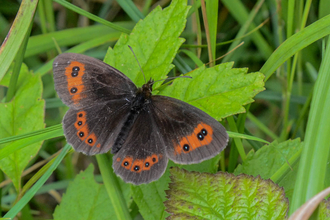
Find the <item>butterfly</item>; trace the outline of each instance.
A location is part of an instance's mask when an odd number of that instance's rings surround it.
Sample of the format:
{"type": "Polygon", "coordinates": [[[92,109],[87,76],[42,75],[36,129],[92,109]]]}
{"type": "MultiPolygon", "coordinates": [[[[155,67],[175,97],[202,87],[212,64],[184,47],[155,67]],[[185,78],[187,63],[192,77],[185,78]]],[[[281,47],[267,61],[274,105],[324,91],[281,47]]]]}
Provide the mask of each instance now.
{"type": "Polygon", "coordinates": [[[215,156],[225,148],[228,142],[228,135],[224,127],[216,120],[198,108],[174,98],[158,95],[152,95],[153,80],[151,79],[139,88],[126,76],[122,72],[99,60],[85,55],[70,53],[64,53],[56,57],[53,63],[53,68],[55,88],[63,103],[70,107],[63,119],[63,130],[68,143],[77,151],[89,155],[105,153],[110,150],[113,155],[113,171],[126,182],[136,184],[148,183],[159,179],[165,171],[169,159],[179,164],[188,164],[199,163],[215,156]]]}

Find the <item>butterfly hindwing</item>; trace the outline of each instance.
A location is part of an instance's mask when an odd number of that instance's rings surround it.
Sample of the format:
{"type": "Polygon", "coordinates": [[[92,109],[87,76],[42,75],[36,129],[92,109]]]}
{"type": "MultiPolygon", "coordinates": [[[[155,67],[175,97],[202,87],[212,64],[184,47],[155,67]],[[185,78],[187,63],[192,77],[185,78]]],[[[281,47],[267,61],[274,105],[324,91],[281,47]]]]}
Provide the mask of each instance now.
{"type": "Polygon", "coordinates": [[[206,113],[195,107],[179,100],[163,96],[152,96],[152,104],[151,113],[154,117],[157,125],[160,131],[160,137],[162,137],[166,147],[166,153],[167,157],[176,163],[183,164],[189,164],[198,163],[211,158],[218,154],[226,147],[228,140],[228,135],[224,127],[218,122],[206,113]]]}
{"type": "Polygon", "coordinates": [[[65,104],[76,109],[87,107],[102,103],[110,100],[130,98],[134,96],[137,89],[133,82],[125,75],[116,69],[97,59],[80,54],[69,53],[65,53],[56,57],[53,63],[53,67],[55,88],[61,99],[65,104]]]}
{"type": "Polygon", "coordinates": [[[130,108],[126,100],[114,100],[103,104],[76,110],[77,109],[70,108],[67,112],[63,120],[63,126],[65,135],[67,138],[68,143],[70,143],[76,151],[81,152],[88,155],[92,155],[101,153],[105,153],[109,151],[113,145],[123,125],[130,110],[130,108]]]}
{"type": "Polygon", "coordinates": [[[122,178],[125,182],[129,182],[135,184],[149,183],[150,182],[156,180],[162,176],[166,169],[168,161],[165,151],[165,147],[156,125],[148,110],[146,109],[139,114],[130,131],[124,143],[119,151],[113,156],[113,166],[114,172],[122,178]]]}

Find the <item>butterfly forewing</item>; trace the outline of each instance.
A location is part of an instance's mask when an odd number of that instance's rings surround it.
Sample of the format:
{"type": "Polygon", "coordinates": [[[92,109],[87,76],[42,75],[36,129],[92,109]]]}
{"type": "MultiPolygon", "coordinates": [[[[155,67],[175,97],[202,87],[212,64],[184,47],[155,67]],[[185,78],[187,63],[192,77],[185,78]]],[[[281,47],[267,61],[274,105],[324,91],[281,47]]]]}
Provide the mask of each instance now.
{"type": "Polygon", "coordinates": [[[106,102],[110,100],[130,98],[134,96],[137,89],[132,81],[118,70],[99,60],[94,58],[79,54],[65,53],[56,57],[53,63],[53,65],[55,88],[61,99],[65,104],[76,109],[87,107],[106,102]]]}
{"type": "Polygon", "coordinates": [[[55,88],[61,99],[65,104],[71,107],[64,117],[63,122],[64,133],[69,143],[73,146],[75,150],[90,155],[109,151],[121,127],[125,121],[130,109],[130,103],[134,98],[137,88],[131,80],[119,71],[105,63],[97,59],[80,54],[64,53],[55,58],[53,65],[55,88]]]}

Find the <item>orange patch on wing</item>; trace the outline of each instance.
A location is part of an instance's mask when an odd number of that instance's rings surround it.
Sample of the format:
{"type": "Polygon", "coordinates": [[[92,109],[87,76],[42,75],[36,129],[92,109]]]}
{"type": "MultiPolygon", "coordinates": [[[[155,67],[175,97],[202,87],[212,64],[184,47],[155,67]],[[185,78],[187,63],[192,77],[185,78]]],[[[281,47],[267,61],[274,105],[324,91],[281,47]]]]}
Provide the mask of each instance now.
{"type": "Polygon", "coordinates": [[[143,170],[150,170],[150,169],[154,163],[153,164],[151,156],[148,156],[145,160],[143,166],[143,170]],[[148,164],[148,166],[145,165],[148,164]]]}
{"type": "Polygon", "coordinates": [[[87,124],[86,123],[86,113],[85,111],[81,111],[77,113],[77,119],[74,125],[77,130],[77,135],[81,141],[84,141],[88,135],[89,133],[89,129],[87,124]],[[81,133],[82,131],[82,136],[80,135],[81,133]]]}
{"type": "MultiPolygon", "coordinates": [[[[154,154],[150,156],[149,156],[145,159],[137,159],[133,160],[133,157],[129,156],[125,157],[122,161],[121,166],[133,172],[140,173],[141,171],[145,171],[150,170],[153,165],[159,162],[159,160],[164,156],[161,154],[158,155],[154,154]],[[123,165],[126,163],[124,162],[127,162],[127,166],[123,165]],[[135,170],[135,169],[137,165],[137,170],[135,170]]],[[[117,157],[116,161],[120,163],[121,159],[117,157]]]]}
{"type": "Polygon", "coordinates": [[[99,148],[100,148],[101,145],[99,144],[98,143],[96,147],[99,148]]]}
{"type": "Polygon", "coordinates": [[[142,159],[135,159],[133,163],[130,170],[134,172],[139,173],[143,170],[144,162],[144,160],[142,159]],[[138,168],[137,169],[137,170],[134,169],[138,168]]]}
{"type": "Polygon", "coordinates": [[[152,164],[155,164],[159,162],[159,159],[157,155],[155,154],[153,154],[152,156],[151,154],[152,164]]]}
{"type": "Polygon", "coordinates": [[[86,121],[86,112],[84,111],[80,111],[82,112],[78,112],[77,115],[77,119],[74,125],[75,125],[76,129],[78,130],[83,126],[85,125],[86,121]],[[78,116],[81,115],[81,117],[78,116]],[[80,122],[82,123],[79,123],[80,122]]]}
{"type": "Polygon", "coordinates": [[[85,97],[80,94],[80,93],[84,91],[85,87],[84,88],[82,77],[85,73],[85,66],[84,64],[77,61],[72,61],[65,69],[65,73],[68,85],[67,87],[68,89],[69,94],[72,95],[72,99],[75,105],[76,104],[80,101],[79,100],[85,97]],[[74,87],[77,91],[73,93],[71,91],[74,87]],[[75,68],[79,69],[78,71],[74,70],[75,68]],[[74,75],[75,73],[75,77],[74,75]]]}
{"type": "Polygon", "coordinates": [[[121,166],[124,167],[124,168],[129,170],[132,164],[133,158],[129,156],[124,158],[122,163],[121,166]],[[126,167],[125,164],[125,163],[127,163],[126,167]]]}
{"type": "Polygon", "coordinates": [[[79,140],[83,140],[81,141],[85,140],[89,133],[89,130],[87,125],[83,126],[79,131],[78,129],[77,136],[81,139],[79,140]],[[83,135],[82,136],[80,135],[81,131],[83,135]]]}
{"type": "Polygon", "coordinates": [[[84,85],[73,85],[75,86],[70,86],[68,87],[69,89],[70,96],[71,95],[73,96],[72,99],[78,97],[78,95],[80,96],[79,92],[80,93],[83,92],[84,88],[84,85]],[[70,91],[73,89],[75,89],[75,91],[70,91]]]}
{"type": "Polygon", "coordinates": [[[80,102],[78,101],[84,98],[86,98],[86,94],[81,94],[83,95],[79,94],[76,94],[72,96],[72,101],[73,99],[74,104],[78,104],[80,102]]]}
{"type": "Polygon", "coordinates": [[[89,145],[90,146],[94,146],[94,145],[97,140],[95,133],[90,134],[85,140],[85,143],[89,145]]]}
{"type": "Polygon", "coordinates": [[[212,135],[213,135],[213,131],[212,127],[204,123],[201,123],[197,125],[197,126],[191,134],[185,137],[181,138],[179,144],[175,144],[174,147],[174,153],[175,155],[180,154],[183,152],[186,153],[188,153],[197,148],[203,146],[208,145],[213,140],[212,135]],[[203,139],[201,141],[198,137],[198,135],[202,134],[202,130],[205,129],[207,133],[206,135],[203,135],[203,139]],[[189,145],[188,150],[184,150],[184,146],[187,145],[189,145]]]}

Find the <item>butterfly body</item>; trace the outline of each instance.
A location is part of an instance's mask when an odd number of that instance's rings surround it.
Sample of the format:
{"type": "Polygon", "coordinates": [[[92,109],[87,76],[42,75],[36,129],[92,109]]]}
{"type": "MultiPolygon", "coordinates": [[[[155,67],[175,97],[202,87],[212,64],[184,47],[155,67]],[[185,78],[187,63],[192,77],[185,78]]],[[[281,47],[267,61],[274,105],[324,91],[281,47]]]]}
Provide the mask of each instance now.
{"type": "Polygon", "coordinates": [[[63,102],[70,107],[63,120],[63,129],[68,142],[72,145],[75,150],[90,155],[108,152],[111,148],[113,155],[113,164],[114,172],[128,182],[136,184],[148,183],[157,179],[164,173],[169,159],[180,164],[188,164],[197,163],[213,157],[226,147],[228,140],[228,136],[223,126],[207,114],[199,109],[179,100],[169,97],[157,95],[152,95],[152,87],[153,83],[151,79],[139,89],[131,80],[118,70],[96,59],[81,54],[62,54],[56,58],[53,65],[55,88],[63,102]]]}
{"type": "Polygon", "coordinates": [[[140,113],[142,111],[148,111],[148,106],[151,102],[152,88],[153,81],[151,78],[147,83],[137,90],[136,95],[132,101],[130,103],[130,112],[118,136],[113,147],[112,146],[111,153],[113,154],[117,153],[120,149],[121,147],[124,143],[130,129],[133,125],[137,117],[140,113]]]}

